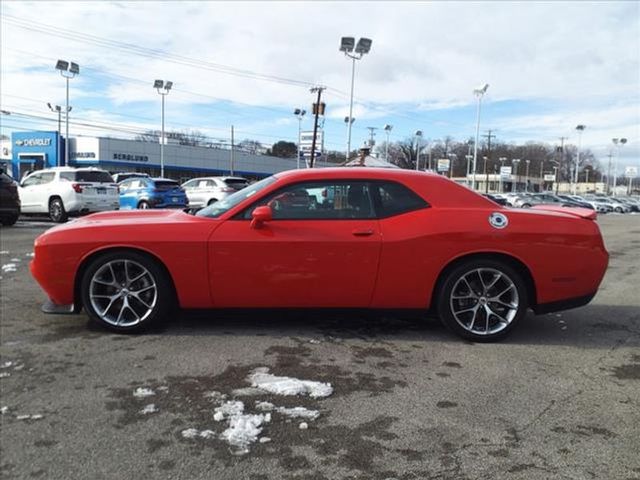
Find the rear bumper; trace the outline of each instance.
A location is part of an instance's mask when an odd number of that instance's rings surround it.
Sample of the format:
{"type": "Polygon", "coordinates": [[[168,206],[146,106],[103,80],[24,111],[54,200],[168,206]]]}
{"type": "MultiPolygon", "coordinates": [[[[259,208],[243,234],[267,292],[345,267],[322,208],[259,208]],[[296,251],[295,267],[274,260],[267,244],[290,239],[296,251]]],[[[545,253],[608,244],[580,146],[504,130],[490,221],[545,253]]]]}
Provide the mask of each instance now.
{"type": "Polygon", "coordinates": [[[576,308],[583,306],[591,302],[597,292],[592,293],[584,296],[577,297],[546,303],[536,305],[533,310],[537,315],[576,308]]]}

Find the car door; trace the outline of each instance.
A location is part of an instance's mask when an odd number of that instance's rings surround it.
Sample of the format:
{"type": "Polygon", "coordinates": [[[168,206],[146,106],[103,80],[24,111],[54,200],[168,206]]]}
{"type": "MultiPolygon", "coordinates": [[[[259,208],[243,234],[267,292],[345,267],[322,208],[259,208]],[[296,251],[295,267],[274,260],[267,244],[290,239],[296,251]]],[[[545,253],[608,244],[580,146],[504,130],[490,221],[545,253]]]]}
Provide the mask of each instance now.
{"type": "Polygon", "coordinates": [[[36,172],[22,181],[19,188],[19,193],[22,205],[20,210],[25,213],[44,213],[48,211],[48,203],[50,184],[56,174],[53,172],[36,172]]]}
{"type": "Polygon", "coordinates": [[[132,187],[132,183],[136,181],[139,185],[139,180],[135,179],[132,179],[123,181],[119,185],[120,193],[119,197],[120,199],[120,209],[133,209],[137,208],[137,196],[135,192],[132,187]]]}
{"type": "Polygon", "coordinates": [[[375,285],[381,245],[380,233],[367,182],[326,180],[300,183],[284,187],[258,201],[239,215],[223,223],[213,234],[209,246],[210,289],[214,304],[219,307],[369,307],[375,285]],[[270,205],[274,217],[259,228],[251,227],[251,212],[259,205],[270,205]]]}

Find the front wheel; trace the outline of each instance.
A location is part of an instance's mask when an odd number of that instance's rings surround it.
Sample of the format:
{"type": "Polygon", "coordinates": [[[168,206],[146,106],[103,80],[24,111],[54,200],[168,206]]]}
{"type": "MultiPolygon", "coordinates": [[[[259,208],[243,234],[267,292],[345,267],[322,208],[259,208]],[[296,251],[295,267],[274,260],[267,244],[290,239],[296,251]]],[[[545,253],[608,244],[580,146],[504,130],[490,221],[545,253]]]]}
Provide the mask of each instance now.
{"type": "Polygon", "coordinates": [[[509,265],[500,261],[486,259],[467,261],[454,268],[446,274],[439,292],[438,305],[438,312],[443,323],[458,335],[466,339],[478,342],[488,342],[502,340],[526,314],[528,306],[528,295],[526,285],[521,275],[509,265]]]}
{"type": "Polygon", "coordinates": [[[153,260],[146,256],[136,252],[119,251],[102,255],[92,261],[83,275],[81,293],[83,306],[93,321],[110,330],[121,333],[136,333],[164,320],[175,303],[170,281],[161,267],[153,260]]]}
{"type": "Polygon", "coordinates": [[[59,223],[63,223],[67,221],[68,215],[65,209],[63,201],[57,197],[50,200],[49,205],[49,215],[52,221],[59,223]]]}
{"type": "Polygon", "coordinates": [[[140,201],[137,206],[138,209],[150,209],[151,207],[151,206],[148,202],[143,200],[144,201],[140,201]]]}
{"type": "Polygon", "coordinates": [[[10,216],[4,217],[0,220],[0,223],[4,226],[13,226],[17,221],[19,217],[18,213],[10,216]]]}

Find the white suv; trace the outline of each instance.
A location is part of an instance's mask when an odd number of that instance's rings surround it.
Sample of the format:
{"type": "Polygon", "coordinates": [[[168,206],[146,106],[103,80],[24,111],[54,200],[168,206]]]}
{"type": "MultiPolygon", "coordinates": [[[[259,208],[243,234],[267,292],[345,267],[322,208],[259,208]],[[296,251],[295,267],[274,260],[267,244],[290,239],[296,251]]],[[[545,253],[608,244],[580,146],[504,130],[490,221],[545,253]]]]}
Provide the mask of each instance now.
{"type": "Polygon", "coordinates": [[[56,222],[65,222],[69,215],[76,215],[93,212],[119,209],[119,194],[118,187],[108,172],[94,168],[55,167],[50,169],[40,170],[32,173],[23,178],[18,189],[21,202],[21,214],[39,214],[48,213],[51,219],[56,222]]]}
{"type": "Polygon", "coordinates": [[[199,209],[218,201],[222,200],[233,193],[246,187],[250,184],[247,179],[240,177],[220,176],[222,177],[204,177],[192,179],[182,184],[183,187],[188,197],[190,209],[199,209]]]}

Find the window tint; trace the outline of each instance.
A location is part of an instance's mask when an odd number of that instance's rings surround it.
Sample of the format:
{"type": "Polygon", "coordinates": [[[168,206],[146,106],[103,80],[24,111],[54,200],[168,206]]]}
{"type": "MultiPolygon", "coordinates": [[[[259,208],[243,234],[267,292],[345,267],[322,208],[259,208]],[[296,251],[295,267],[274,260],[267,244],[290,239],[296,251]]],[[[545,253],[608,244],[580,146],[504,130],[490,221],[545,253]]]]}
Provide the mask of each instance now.
{"type": "Polygon", "coordinates": [[[166,191],[174,189],[179,187],[179,183],[175,181],[165,180],[161,180],[159,181],[155,181],[155,188],[158,190],[162,191],[166,191]]]}
{"type": "Polygon", "coordinates": [[[43,172],[41,175],[40,184],[45,184],[50,182],[53,181],[53,180],[55,176],[55,172],[43,172]]]}
{"type": "Polygon", "coordinates": [[[393,182],[377,182],[372,185],[374,185],[376,204],[376,208],[379,217],[387,217],[396,215],[419,209],[428,207],[428,203],[415,193],[403,185],[393,182]]]}
{"type": "Polygon", "coordinates": [[[374,218],[374,213],[368,181],[343,181],[327,180],[329,181],[311,182],[290,185],[277,191],[249,208],[242,214],[242,218],[251,219],[251,213],[257,206],[268,205],[272,208],[273,219],[287,220],[302,219],[359,219],[374,218]]]}
{"type": "Polygon", "coordinates": [[[81,182],[86,182],[109,183],[114,183],[113,179],[109,173],[104,171],[85,171],[81,170],[76,172],[76,181],[81,182]]]}
{"type": "Polygon", "coordinates": [[[238,179],[235,178],[231,179],[225,179],[224,182],[226,185],[236,190],[240,190],[248,186],[248,182],[244,179],[238,179]]]}

